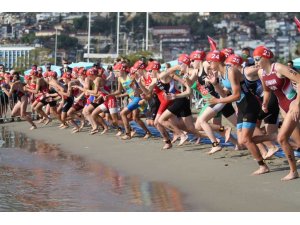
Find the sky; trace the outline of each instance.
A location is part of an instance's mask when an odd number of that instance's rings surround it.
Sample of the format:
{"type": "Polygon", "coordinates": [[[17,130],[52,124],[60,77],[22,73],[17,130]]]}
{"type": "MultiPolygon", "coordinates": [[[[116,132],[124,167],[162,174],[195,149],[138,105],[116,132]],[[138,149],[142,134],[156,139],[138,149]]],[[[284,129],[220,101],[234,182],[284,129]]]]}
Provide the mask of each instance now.
{"type": "Polygon", "coordinates": [[[193,12],[197,11],[206,12],[228,12],[232,11],[239,12],[300,12],[300,3],[297,4],[298,0],[248,0],[192,0],[125,0],[86,0],[82,1],[78,0],[53,0],[49,1],[33,0],[10,0],[1,5],[1,12],[50,12],[59,11],[72,12],[76,11],[83,12],[94,11],[101,12],[148,12],[193,12]]]}

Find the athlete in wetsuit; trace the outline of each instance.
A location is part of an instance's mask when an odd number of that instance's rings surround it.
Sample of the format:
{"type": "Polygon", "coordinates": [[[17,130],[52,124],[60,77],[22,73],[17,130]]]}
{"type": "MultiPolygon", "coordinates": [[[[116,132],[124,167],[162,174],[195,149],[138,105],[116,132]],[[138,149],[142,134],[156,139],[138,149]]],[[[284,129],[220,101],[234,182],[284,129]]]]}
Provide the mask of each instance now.
{"type": "Polygon", "coordinates": [[[262,108],[266,113],[268,111],[267,106],[270,99],[270,91],[274,92],[278,100],[284,120],[277,137],[279,143],[284,151],[288,161],[290,169],[290,172],[281,180],[291,180],[299,177],[297,170],[294,153],[289,141],[290,135],[294,140],[300,139],[299,112],[300,114],[300,96],[296,93],[300,91],[300,74],[285,65],[278,63],[272,63],[271,59],[272,59],[274,55],[273,52],[264,46],[259,46],[254,50],[253,55],[255,62],[261,69],[259,75],[263,85],[264,91],[264,98],[262,108]],[[297,83],[295,91],[293,87],[292,82],[297,83]]]}

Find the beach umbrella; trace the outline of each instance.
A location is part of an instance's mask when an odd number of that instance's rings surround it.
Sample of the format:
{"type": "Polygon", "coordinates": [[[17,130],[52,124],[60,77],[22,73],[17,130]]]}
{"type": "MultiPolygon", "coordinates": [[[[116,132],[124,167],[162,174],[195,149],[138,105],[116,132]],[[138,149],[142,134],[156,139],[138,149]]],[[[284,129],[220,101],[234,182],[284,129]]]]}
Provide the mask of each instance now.
{"type": "MultiPolygon", "coordinates": [[[[60,72],[61,67],[59,66],[51,65],[51,70],[56,72],[58,76],[61,76],[61,70],[60,72]]],[[[28,71],[27,69],[24,73],[25,75],[29,75],[31,70],[30,68],[28,71]]],[[[38,66],[42,68],[44,74],[45,70],[46,72],[46,67],[44,66],[38,66]]]]}
{"type": "Polygon", "coordinates": [[[295,68],[300,69],[300,58],[297,58],[293,60],[294,66],[295,68]]]}

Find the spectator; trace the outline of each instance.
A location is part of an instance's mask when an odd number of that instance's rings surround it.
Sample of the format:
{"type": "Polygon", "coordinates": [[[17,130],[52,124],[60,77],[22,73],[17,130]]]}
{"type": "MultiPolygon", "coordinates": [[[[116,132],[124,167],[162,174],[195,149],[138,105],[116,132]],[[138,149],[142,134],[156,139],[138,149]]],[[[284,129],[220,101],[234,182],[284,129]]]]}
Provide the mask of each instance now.
{"type": "Polygon", "coordinates": [[[66,58],[63,58],[62,61],[62,65],[63,67],[61,69],[61,74],[65,73],[66,72],[70,72],[71,73],[72,72],[72,68],[68,66],[70,65],[68,64],[70,64],[66,58]]]}
{"type": "Polygon", "coordinates": [[[115,90],[116,86],[115,88],[116,84],[115,86],[115,75],[113,71],[113,67],[110,65],[107,66],[107,71],[106,71],[108,75],[107,76],[106,78],[107,84],[112,90],[115,90]]]}
{"type": "Polygon", "coordinates": [[[248,47],[244,47],[242,50],[242,57],[244,61],[245,62],[241,65],[244,67],[251,66],[255,64],[255,63],[252,57],[251,58],[250,49],[248,47]]]}
{"type": "Polygon", "coordinates": [[[287,62],[287,66],[292,69],[296,71],[297,73],[298,71],[294,66],[294,64],[292,60],[290,60],[287,62]]]}
{"type": "Polygon", "coordinates": [[[169,63],[165,63],[165,70],[169,70],[167,69],[171,68],[171,64],[169,63]]]}

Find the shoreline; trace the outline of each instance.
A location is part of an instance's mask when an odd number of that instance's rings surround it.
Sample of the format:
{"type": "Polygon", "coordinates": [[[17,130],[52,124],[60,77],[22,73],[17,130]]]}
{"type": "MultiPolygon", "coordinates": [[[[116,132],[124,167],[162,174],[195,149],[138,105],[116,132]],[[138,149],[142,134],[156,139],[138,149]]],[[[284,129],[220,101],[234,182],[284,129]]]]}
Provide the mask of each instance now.
{"type": "Polygon", "coordinates": [[[258,176],[249,176],[258,167],[248,151],[234,151],[232,147],[227,147],[212,156],[206,154],[211,146],[206,144],[196,145],[192,143],[188,143],[181,147],[174,146],[171,150],[161,150],[162,142],[160,138],[152,138],[148,140],[138,137],[125,141],[115,137],[114,133],[90,135],[86,132],[71,134],[71,129],[62,130],[58,129],[54,120],[50,125],[31,131],[27,122],[18,122],[2,124],[12,130],[24,133],[30,138],[45,141],[46,143],[58,145],[63,151],[83,157],[87,160],[92,160],[100,162],[118,171],[122,171],[130,176],[136,176],[149,181],[158,181],[171,185],[183,193],[184,201],[196,212],[242,212],[246,211],[253,212],[285,211],[296,212],[300,207],[298,186],[300,179],[284,182],[279,179],[288,173],[288,166],[285,158],[276,158],[266,161],[272,172],[258,176]]]}

